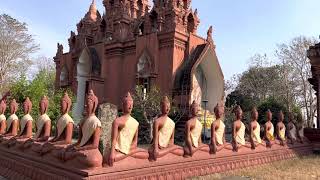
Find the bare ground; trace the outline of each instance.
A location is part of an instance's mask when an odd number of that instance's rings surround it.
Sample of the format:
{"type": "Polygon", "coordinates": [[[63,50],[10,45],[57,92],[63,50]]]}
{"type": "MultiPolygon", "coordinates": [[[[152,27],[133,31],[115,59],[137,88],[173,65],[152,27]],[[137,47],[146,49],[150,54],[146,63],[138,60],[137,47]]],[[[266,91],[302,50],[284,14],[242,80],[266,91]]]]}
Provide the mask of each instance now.
{"type": "Polygon", "coordinates": [[[305,180],[320,179],[320,155],[309,155],[311,156],[306,156],[298,158],[288,160],[280,161],[255,167],[251,167],[243,169],[228,172],[220,174],[220,173],[205,176],[190,178],[193,180],[207,180],[216,179],[231,180],[254,179],[258,180],[262,179],[273,180],[285,180],[290,179],[305,180]]]}

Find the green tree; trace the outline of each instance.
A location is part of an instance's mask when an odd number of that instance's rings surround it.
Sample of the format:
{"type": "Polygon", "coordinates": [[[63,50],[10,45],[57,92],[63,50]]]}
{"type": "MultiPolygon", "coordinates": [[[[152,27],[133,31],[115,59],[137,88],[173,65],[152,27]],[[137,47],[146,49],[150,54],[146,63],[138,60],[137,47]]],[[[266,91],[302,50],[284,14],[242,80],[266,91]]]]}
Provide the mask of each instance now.
{"type": "MultiPolygon", "coordinates": [[[[276,99],[272,97],[270,97],[263,101],[262,101],[258,107],[259,118],[258,120],[260,124],[265,124],[266,122],[266,113],[268,109],[272,112],[273,116],[272,117],[272,123],[275,124],[277,123],[278,115],[279,112],[282,110],[286,118],[288,114],[288,110],[287,109],[282,102],[280,102],[276,99]]],[[[287,120],[287,118],[284,119],[287,120]]]]}
{"type": "Polygon", "coordinates": [[[307,125],[311,128],[316,111],[316,98],[313,90],[311,85],[308,81],[308,78],[311,77],[311,66],[308,59],[307,55],[307,51],[310,46],[314,45],[317,41],[313,38],[308,38],[304,36],[300,36],[295,38],[294,38],[288,43],[283,43],[278,45],[278,49],[276,50],[276,54],[284,68],[283,67],[282,73],[286,84],[285,88],[286,92],[288,108],[291,109],[296,103],[301,108],[305,109],[305,116],[307,121],[307,125]],[[292,102],[292,99],[289,97],[294,97],[296,102],[292,102]]]}
{"type": "Polygon", "coordinates": [[[29,97],[33,104],[32,109],[31,116],[35,119],[39,117],[39,103],[43,95],[46,95],[49,99],[49,106],[47,114],[51,118],[53,127],[54,129],[56,121],[60,116],[60,101],[63,96],[65,91],[67,91],[73,103],[75,101],[75,97],[70,89],[54,89],[54,80],[55,74],[53,70],[42,69],[35,75],[34,80],[28,81],[25,76],[21,76],[16,82],[11,85],[10,92],[11,93],[10,98],[11,99],[15,98],[19,104],[18,116],[21,117],[23,114],[21,106],[26,97],[29,97]]]}
{"type": "Polygon", "coordinates": [[[26,23],[19,22],[19,21],[6,14],[1,14],[0,17],[0,93],[3,93],[8,87],[10,83],[14,80],[18,78],[25,73],[28,67],[32,64],[30,59],[30,55],[38,50],[39,46],[35,42],[32,35],[29,34],[28,28],[26,23]]]}
{"type": "MultiPolygon", "coordinates": [[[[147,92],[145,88],[142,86],[136,86],[135,92],[133,96],[134,101],[133,116],[134,117],[138,120],[140,124],[139,128],[144,129],[141,131],[139,131],[139,141],[143,143],[150,143],[153,138],[152,139],[153,131],[152,133],[153,127],[153,123],[155,119],[160,113],[160,103],[164,94],[162,94],[159,88],[155,86],[151,87],[149,91],[147,92]]],[[[171,101],[171,108],[170,115],[169,115],[174,121],[176,120],[175,115],[177,111],[177,108],[173,105],[172,101],[169,96],[169,98],[171,101]]]]}

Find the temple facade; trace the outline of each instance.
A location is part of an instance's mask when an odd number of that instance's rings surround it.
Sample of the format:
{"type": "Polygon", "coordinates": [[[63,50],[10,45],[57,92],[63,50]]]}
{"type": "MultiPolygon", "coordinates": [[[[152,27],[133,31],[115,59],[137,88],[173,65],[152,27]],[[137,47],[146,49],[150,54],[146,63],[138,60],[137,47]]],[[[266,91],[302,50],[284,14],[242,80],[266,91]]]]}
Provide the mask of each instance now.
{"type": "Polygon", "coordinates": [[[143,85],[147,92],[151,86],[157,86],[163,94],[171,96],[178,107],[187,109],[194,100],[201,104],[203,109],[213,112],[214,106],[224,97],[224,78],[215,50],[215,46],[212,36],[212,27],[208,27],[207,37],[203,38],[197,35],[197,28],[200,22],[197,9],[193,10],[190,6],[192,0],[154,0],[152,8],[147,0],[103,0],[105,11],[102,15],[96,8],[95,0],[93,0],[88,11],[77,25],[77,32],[71,31],[69,40],[69,52],[64,52],[62,44],[58,44],[57,52],[54,58],[56,66],[56,87],[69,87],[77,94],[77,100],[73,112],[75,119],[80,118],[84,108],[85,96],[89,89],[94,90],[101,103],[107,102],[121,107],[120,98],[128,91],[134,92],[136,85],[143,85]],[[204,104],[205,99],[209,102],[204,104]]]}
{"type": "Polygon", "coordinates": [[[316,124],[315,124],[318,129],[320,129],[320,43],[319,43],[312,46],[310,47],[307,53],[308,58],[310,59],[311,67],[312,77],[308,79],[313,88],[316,92],[317,102],[317,117],[316,124]]]}

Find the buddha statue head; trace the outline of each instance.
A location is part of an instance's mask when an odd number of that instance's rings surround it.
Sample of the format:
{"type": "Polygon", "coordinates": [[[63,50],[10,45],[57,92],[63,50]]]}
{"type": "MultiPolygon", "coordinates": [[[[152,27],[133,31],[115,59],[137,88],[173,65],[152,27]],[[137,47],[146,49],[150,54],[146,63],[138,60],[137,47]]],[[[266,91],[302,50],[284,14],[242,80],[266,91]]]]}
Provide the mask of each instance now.
{"type": "Polygon", "coordinates": [[[6,104],[4,100],[1,100],[0,105],[0,114],[4,114],[6,109],[6,104]]]}
{"type": "Polygon", "coordinates": [[[234,110],[235,115],[236,119],[237,120],[242,119],[243,113],[243,112],[240,106],[238,105],[237,105],[234,110]]]}
{"type": "Polygon", "coordinates": [[[29,98],[28,96],[23,103],[23,108],[24,114],[29,114],[32,108],[32,103],[29,98]]]}
{"type": "Polygon", "coordinates": [[[258,112],[256,108],[257,107],[253,107],[252,111],[251,112],[251,117],[252,121],[254,121],[258,119],[258,112]]]}
{"type": "Polygon", "coordinates": [[[191,104],[190,110],[192,117],[194,117],[198,116],[199,110],[199,104],[195,102],[197,101],[192,101],[194,102],[191,104]]]}
{"type": "Polygon", "coordinates": [[[123,110],[124,114],[131,114],[133,107],[133,100],[130,93],[128,92],[123,99],[123,103],[122,101],[123,106],[123,110]]]}
{"type": "Polygon", "coordinates": [[[62,114],[67,114],[69,111],[71,107],[72,103],[72,102],[67,93],[66,91],[65,93],[61,100],[61,108],[60,106],[61,110],[60,108],[62,114]]]}
{"type": "Polygon", "coordinates": [[[266,115],[267,121],[271,121],[272,119],[272,113],[269,108],[266,113],[266,115]]]}
{"type": "Polygon", "coordinates": [[[278,120],[279,122],[283,122],[284,118],[284,115],[282,111],[280,111],[278,115],[278,120]]]}
{"type": "Polygon", "coordinates": [[[168,115],[170,111],[170,101],[168,97],[166,96],[164,96],[161,101],[160,103],[161,109],[162,116],[163,115],[168,115]]]}
{"type": "Polygon", "coordinates": [[[295,123],[295,120],[294,115],[291,111],[288,115],[288,121],[291,122],[295,123]]]}
{"type": "Polygon", "coordinates": [[[92,115],[93,113],[94,115],[97,108],[98,104],[98,99],[95,95],[93,91],[94,90],[90,90],[87,96],[86,107],[86,111],[88,116],[92,115]]]}
{"type": "Polygon", "coordinates": [[[40,101],[39,106],[40,111],[41,115],[45,114],[47,112],[49,103],[47,96],[43,96],[40,101]]]}
{"type": "Polygon", "coordinates": [[[10,103],[10,114],[15,114],[18,108],[18,104],[14,98],[10,103]]]}
{"type": "Polygon", "coordinates": [[[215,107],[214,106],[214,111],[216,119],[221,119],[223,117],[224,113],[224,105],[222,101],[220,103],[219,101],[215,107]]]}

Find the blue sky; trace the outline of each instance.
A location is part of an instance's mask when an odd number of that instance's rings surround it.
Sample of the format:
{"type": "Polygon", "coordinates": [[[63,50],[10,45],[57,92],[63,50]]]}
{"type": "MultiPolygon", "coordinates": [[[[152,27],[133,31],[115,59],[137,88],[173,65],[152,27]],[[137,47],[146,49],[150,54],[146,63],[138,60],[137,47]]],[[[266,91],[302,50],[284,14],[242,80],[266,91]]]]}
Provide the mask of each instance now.
{"type": "MultiPolygon", "coordinates": [[[[249,58],[256,53],[266,53],[270,56],[273,55],[277,44],[286,42],[295,37],[301,35],[318,37],[320,34],[320,15],[319,10],[320,4],[320,0],[193,0],[192,7],[198,9],[201,22],[198,31],[199,34],[205,37],[208,27],[212,24],[215,30],[214,39],[217,47],[216,51],[226,79],[228,79],[234,74],[240,73],[247,69],[249,58]]],[[[18,19],[27,23],[31,32],[35,35],[35,39],[40,43],[41,49],[38,55],[44,55],[50,57],[55,55],[57,42],[63,43],[67,50],[67,39],[70,35],[70,31],[76,29],[76,25],[88,10],[91,0],[56,0],[52,1],[46,0],[0,0],[0,13],[6,13],[18,19]]],[[[100,12],[104,11],[102,4],[102,0],[97,0],[98,8],[100,12]]]]}

